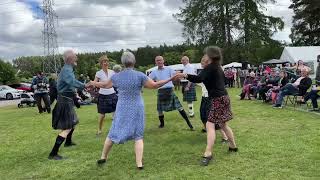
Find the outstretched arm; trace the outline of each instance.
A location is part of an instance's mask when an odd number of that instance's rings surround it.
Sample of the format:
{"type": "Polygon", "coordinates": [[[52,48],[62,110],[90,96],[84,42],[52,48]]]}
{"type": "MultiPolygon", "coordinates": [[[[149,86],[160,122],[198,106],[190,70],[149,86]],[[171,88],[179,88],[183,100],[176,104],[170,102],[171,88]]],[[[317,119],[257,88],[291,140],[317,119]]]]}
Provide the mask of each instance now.
{"type": "Polygon", "coordinates": [[[172,81],[172,80],[174,77],[169,78],[171,79],[163,80],[155,82],[151,79],[150,78],[145,82],[144,87],[147,88],[151,89],[155,89],[159,88],[169,82],[172,81]]]}
{"type": "Polygon", "coordinates": [[[100,82],[90,81],[90,83],[89,84],[96,87],[101,88],[106,88],[107,89],[112,87],[113,85],[111,80],[107,80],[109,81],[100,82]]]}

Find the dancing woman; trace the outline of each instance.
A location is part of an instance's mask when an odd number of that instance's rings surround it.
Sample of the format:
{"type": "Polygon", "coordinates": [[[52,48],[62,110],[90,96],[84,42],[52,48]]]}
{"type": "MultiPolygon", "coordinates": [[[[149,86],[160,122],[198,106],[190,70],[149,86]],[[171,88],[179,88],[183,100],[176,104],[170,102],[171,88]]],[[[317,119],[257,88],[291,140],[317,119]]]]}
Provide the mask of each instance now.
{"type": "Polygon", "coordinates": [[[173,77],[166,80],[155,82],[149,78],[144,74],[133,69],[136,61],[134,55],[130,52],[124,52],[121,58],[122,63],[126,69],[117,74],[113,75],[109,81],[105,82],[91,82],[92,85],[98,87],[109,88],[113,86],[117,88],[118,92],[118,101],[111,128],[107,137],[105,141],[101,157],[97,162],[99,164],[103,164],[106,162],[109,153],[114,143],[121,144],[129,140],[134,140],[135,142],[136,164],[139,169],[143,169],[142,159],[143,157],[143,144],[144,130],[145,120],[144,105],[143,100],[141,95],[141,91],[143,87],[154,89],[158,88],[171,81],[173,77]]]}
{"type": "Polygon", "coordinates": [[[198,75],[193,75],[180,73],[176,75],[179,78],[185,78],[191,82],[196,83],[204,83],[204,84],[208,91],[210,100],[211,100],[211,105],[208,116],[208,120],[206,124],[207,134],[207,145],[203,157],[200,164],[206,167],[213,158],[212,151],[215,139],[215,124],[218,124],[221,128],[226,134],[228,138],[229,144],[229,152],[236,152],[238,151],[231,128],[227,124],[232,118],[230,103],[230,99],[227,92],[225,88],[224,79],[224,73],[221,66],[222,58],[221,51],[219,47],[214,47],[210,46],[205,49],[205,52],[209,59],[209,65],[203,69],[203,71],[198,75]]]}

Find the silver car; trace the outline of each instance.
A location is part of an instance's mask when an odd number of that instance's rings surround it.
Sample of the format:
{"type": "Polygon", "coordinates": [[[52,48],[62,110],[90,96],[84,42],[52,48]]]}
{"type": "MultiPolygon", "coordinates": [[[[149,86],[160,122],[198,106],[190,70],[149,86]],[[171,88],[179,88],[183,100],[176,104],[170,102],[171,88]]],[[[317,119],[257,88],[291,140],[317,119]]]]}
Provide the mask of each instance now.
{"type": "Polygon", "coordinates": [[[10,100],[20,98],[20,94],[18,90],[10,87],[6,85],[1,85],[0,88],[0,98],[10,100]]]}

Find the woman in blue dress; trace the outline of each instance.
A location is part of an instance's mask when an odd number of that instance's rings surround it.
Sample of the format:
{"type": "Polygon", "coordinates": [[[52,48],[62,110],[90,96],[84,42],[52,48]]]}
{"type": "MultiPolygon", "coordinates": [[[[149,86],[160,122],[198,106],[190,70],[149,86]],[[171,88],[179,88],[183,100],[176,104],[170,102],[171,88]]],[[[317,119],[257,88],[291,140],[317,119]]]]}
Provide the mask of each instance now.
{"type": "Polygon", "coordinates": [[[143,142],[145,119],[144,109],[144,105],[143,100],[141,95],[141,91],[143,87],[151,89],[156,89],[171,81],[174,77],[166,80],[155,82],[149,78],[144,74],[140,72],[133,70],[135,63],[135,56],[130,52],[125,52],[122,54],[121,61],[126,69],[119,73],[112,76],[111,80],[104,82],[91,82],[91,85],[101,88],[109,88],[113,86],[118,89],[118,101],[111,128],[107,137],[105,141],[104,146],[100,160],[97,161],[98,164],[104,164],[112,147],[113,143],[121,144],[129,140],[134,140],[135,142],[136,166],[137,164],[138,169],[143,169],[142,159],[143,157],[143,142]]]}

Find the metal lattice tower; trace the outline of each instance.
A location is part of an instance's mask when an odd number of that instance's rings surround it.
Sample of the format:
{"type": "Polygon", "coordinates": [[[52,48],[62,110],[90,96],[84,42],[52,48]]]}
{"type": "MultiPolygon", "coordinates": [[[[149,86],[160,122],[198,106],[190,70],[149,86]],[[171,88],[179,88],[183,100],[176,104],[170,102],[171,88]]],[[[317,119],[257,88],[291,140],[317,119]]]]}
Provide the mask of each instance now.
{"type": "Polygon", "coordinates": [[[59,70],[60,72],[61,64],[58,55],[58,50],[57,35],[55,27],[56,27],[58,18],[54,10],[53,9],[54,0],[43,0],[43,7],[42,11],[43,11],[44,20],[43,39],[44,54],[43,67],[43,71],[46,73],[54,73],[58,74],[59,70]]]}

